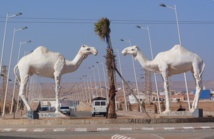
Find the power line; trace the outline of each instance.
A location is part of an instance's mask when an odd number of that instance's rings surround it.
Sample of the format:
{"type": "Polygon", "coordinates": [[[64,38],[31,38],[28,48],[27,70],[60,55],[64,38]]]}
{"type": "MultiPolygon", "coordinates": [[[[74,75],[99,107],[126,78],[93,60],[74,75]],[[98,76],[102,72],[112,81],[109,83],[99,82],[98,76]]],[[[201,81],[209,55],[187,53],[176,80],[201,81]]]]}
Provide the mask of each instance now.
{"type": "MultiPolygon", "coordinates": [[[[14,21],[9,21],[9,23],[42,23],[47,24],[45,23],[51,24],[49,23],[58,24],[91,24],[95,23],[98,19],[90,19],[72,18],[45,18],[37,17],[39,18],[31,17],[22,17],[18,18],[13,20],[14,21]]],[[[176,22],[175,21],[163,20],[137,20],[123,19],[117,20],[119,19],[114,19],[110,21],[112,22],[110,23],[115,24],[176,24],[176,22]]],[[[190,21],[180,21],[179,24],[214,24],[214,21],[210,20],[211,21],[197,21],[199,20],[193,21],[194,20],[190,21]]],[[[3,20],[0,20],[0,23],[5,23],[4,18],[6,17],[0,17],[0,19],[3,19],[3,20]]]]}
{"type": "MultiPolygon", "coordinates": [[[[8,23],[29,23],[44,24],[93,24],[96,22],[94,21],[95,22],[89,21],[66,21],[68,22],[62,21],[8,21],[8,23]]],[[[112,24],[176,24],[176,22],[158,21],[146,21],[132,22],[134,21],[124,22],[112,21],[112,24]]],[[[214,21],[201,21],[199,22],[195,21],[185,22],[180,21],[179,24],[210,24],[210,25],[214,24],[214,21]]],[[[5,23],[5,21],[0,20],[0,23],[5,23]]]]}

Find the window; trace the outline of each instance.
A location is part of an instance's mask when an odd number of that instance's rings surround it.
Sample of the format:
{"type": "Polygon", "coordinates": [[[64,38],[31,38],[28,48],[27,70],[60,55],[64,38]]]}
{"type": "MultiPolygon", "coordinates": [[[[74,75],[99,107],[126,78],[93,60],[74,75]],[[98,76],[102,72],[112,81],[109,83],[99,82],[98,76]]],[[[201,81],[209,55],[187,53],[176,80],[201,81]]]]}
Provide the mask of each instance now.
{"type": "Polygon", "coordinates": [[[101,102],[101,106],[105,106],[107,104],[105,102],[101,102]]]}
{"type": "Polygon", "coordinates": [[[100,106],[100,102],[95,102],[95,106],[100,106]]]}

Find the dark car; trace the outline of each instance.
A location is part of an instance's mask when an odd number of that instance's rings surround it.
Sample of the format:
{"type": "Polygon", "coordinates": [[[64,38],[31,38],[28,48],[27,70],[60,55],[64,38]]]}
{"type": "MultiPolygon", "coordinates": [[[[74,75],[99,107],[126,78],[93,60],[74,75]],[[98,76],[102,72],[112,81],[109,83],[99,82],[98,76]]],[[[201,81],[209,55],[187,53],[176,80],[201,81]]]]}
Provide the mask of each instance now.
{"type": "Polygon", "coordinates": [[[70,115],[70,108],[66,106],[62,106],[61,108],[60,106],[60,112],[67,115],[70,115]]]}

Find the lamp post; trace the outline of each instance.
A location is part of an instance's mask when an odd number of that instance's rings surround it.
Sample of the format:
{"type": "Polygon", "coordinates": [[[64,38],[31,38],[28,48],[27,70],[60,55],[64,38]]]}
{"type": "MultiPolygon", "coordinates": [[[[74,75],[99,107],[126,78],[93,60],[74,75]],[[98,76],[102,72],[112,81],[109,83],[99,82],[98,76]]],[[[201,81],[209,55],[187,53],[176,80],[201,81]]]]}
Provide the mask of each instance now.
{"type": "MultiPolygon", "coordinates": [[[[29,27],[22,27],[24,28],[20,28],[18,29],[14,28],[13,37],[11,49],[10,56],[9,64],[8,73],[7,79],[9,79],[10,73],[11,62],[12,58],[14,45],[15,35],[16,31],[19,31],[27,29],[29,27]]],[[[12,113],[14,101],[14,93],[12,94],[12,98],[11,103],[12,101],[11,105],[10,114],[12,113]]],[[[8,86],[8,82],[7,80],[6,87],[5,94],[7,94],[8,86]]],[[[15,78],[14,81],[15,83],[15,78]]]]}
{"type": "MultiPolygon", "coordinates": [[[[135,78],[136,88],[138,96],[138,99],[140,99],[139,91],[138,87],[138,83],[136,73],[134,61],[134,59],[132,56],[132,61],[134,74],[135,78]]],[[[131,45],[131,41],[129,40],[127,40],[119,39],[124,42],[128,42],[129,44],[130,47],[131,45]]],[[[140,106],[140,108],[140,113],[142,110],[140,106]]]]}
{"type": "MultiPolygon", "coordinates": [[[[148,34],[149,41],[150,47],[151,56],[152,60],[154,59],[152,45],[151,40],[150,31],[148,26],[145,27],[139,26],[136,27],[142,29],[147,30],[148,34]]],[[[161,113],[161,111],[159,99],[159,92],[157,82],[156,73],[154,73],[154,77],[156,89],[157,94],[158,102],[159,113],[161,113]]]]}
{"type": "MultiPolygon", "coordinates": [[[[100,74],[99,65],[97,67],[98,72],[99,80],[100,87],[99,87],[101,91],[101,98],[103,96],[102,91],[102,87],[101,83],[100,74]]],[[[99,63],[100,62],[96,62],[98,65],[99,63]]]]}
{"type": "Polygon", "coordinates": [[[94,82],[95,88],[94,86],[96,93],[97,97],[98,95],[98,93],[96,87],[96,81],[95,72],[94,65],[92,65],[92,67],[94,78],[94,82]]]}
{"type": "MultiPolygon", "coordinates": [[[[95,96],[93,89],[92,91],[93,86],[92,83],[91,76],[89,76],[90,85],[92,96],[92,100],[95,96]]],[[[91,67],[87,67],[90,69],[91,69],[91,67]]]]}
{"type": "MultiPolygon", "coordinates": [[[[124,98],[125,109],[127,112],[127,104],[125,91],[124,82],[122,79],[122,85],[124,98]]],[[[118,56],[118,60],[120,68],[120,72],[122,76],[123,75],[122,72],[121,62],[120,59],[119,50],[117,49],[118,56]]]]}
{"type": "Polygon", "coordinates": [[[89,77],[89,85],[91,92],[90,90],[91,94],[91,100],[93,97],[93,89],[92,91],[93,86],[92,88],[92,83],[91,76],[87,76],[89,77]]]}
{"type": "Polygon", "coordinates": [[[87,75],[83,75],[83,76],[82,80],[83,78],[83,83],[85,90],[84,88],[85,92],[85,100],[87,103],[88,96],[87,91],[87,87],[86,80],[84,78],[86,78],[87,75]]]}
{"type": "MultiPolygon", "coordinates": [[[[31,40],[23,42],[20,41],[19,49],[17,59],[17,64],[20,58],[20,52],[22,45],[32,42],[31,40]]],[[[13,95],[15,93],[16,85],[16,80],[17,82],[16,77],[14,77],[14,81],[13,90],[13,95]]],[[[16,113],[18,111],[19,105],[19,94],[17,97],[17,102],[16,113]]]]}
{"type": "MultiPolygon", "coordinates": [[[[79,85],[78,88],[79,86],[78,90],[79,88],[79,95],[80,93],[79,97],[79,101],[82,101],[83,103],[84,97],[83,87],[82,83],[81,83],[79,85]],[[82,87],[81,88],[81,86],[82,86],[82,87]]],[[[80,82],[81,82],[82,82],[81,79],[80,77],[80,82]]]]}
{"type": "Polygon", "coordinates": [[[90,88],[89,81],[87,77],[87,75],[85,75],[86,79],[85,77],[86,83],[88,94],[88,102],[91,102],[91,97],[90,88]]]}
{"type": "Polygon", "coordinates": [[[20,41],[19,49],[18,53],[17,62],[19,61],[20,57],[20,52],[22,45],[32,42],[31,40],[23,42],[20,41]]]}
{"type": "Polygon", "coordinates": [[[6,101],[8,90],[8,86],[10,74],[10,71],[12,58],[14,45],[15,35],[17,31],[19,31],[27,29],[27,27],[22,27],[24,28],[20,28],[18,29],[14,28],[13,36],[11,48],[10,55],[9,63],[7,77],[6,87],[5,92],[4,101],[3,108],[2,117],[4,117],[5,113],[6,101]]]}
{"type": "Polygon", "coordinates": [[[6,37],[7,27],[7,23],[9,19],[10,18],[15,17],[23,14],[19,12],[19,13],[13,15],[9,15],[7,12],[6,18],[4,31],[3,40],[1,53],[0,66],[0,73],[2,70],[2,65],[4,54],[5,43],[6,37]]]}
{"type": "Polygon", "coordinates": [[[103,73],[105,85],[106,95],[106,99],[108,103],[109,98],[108,100],[108,93],[106,79],[105,72],[104,63],[101,63],[103,68],[103,73]]]}
{"type": "MultiPolygon", "coordinates": [[[[176,21],[177,29],[178,34],[179,44],[182,45],[181,40],[180,30],[179,25],[177,12],[176,5],[172,6],[174,7],[168,6],[166,5],[162,3],[163,4],[160,4],[161,7],[165,7],[171,9],[173,9],[175,12],[176,21]]],[[[184,77],[186,90],[187,94],[188,104],[189,111],[190,110],[190,106],[189,95],[187,81],[186,77],[186,73],[184,71],[184,77]]]]}

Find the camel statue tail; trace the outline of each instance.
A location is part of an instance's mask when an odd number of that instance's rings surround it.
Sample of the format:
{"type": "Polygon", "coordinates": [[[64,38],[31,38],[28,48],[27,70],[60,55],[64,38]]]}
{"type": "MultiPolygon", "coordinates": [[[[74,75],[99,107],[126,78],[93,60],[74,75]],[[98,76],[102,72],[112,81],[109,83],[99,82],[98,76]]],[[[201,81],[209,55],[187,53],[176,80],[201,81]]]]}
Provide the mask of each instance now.
{"type": "Polygon", "coordinates": [[[203,72],[205,68],[205,63],[202,63],[202,69],[200,75],[199,73],[199,77],[202,77],[203,72]]]}
{"type": "Polygon", "coordinates": [[[14,67],[14,74],[19,84],[20,84],[20,79],[17,74],[18,64],[14,67]]]}

